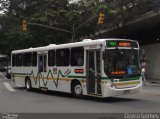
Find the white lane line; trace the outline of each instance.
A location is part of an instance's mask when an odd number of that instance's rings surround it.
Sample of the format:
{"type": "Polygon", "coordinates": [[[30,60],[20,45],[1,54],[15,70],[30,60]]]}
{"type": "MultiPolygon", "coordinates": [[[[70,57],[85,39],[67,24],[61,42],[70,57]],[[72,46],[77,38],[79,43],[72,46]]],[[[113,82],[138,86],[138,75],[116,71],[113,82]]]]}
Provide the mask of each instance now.
{"type": "Polygon", "coordinates": [[[15,91],[11,86],[9,83],[5,82],[3,82],[3,83],[8,90],[11,91],[15,91]]]}
{"type": "Polygon", "coordinates": [[[1,72],[0,75],[1,79],[7,79],[1,72]]]}

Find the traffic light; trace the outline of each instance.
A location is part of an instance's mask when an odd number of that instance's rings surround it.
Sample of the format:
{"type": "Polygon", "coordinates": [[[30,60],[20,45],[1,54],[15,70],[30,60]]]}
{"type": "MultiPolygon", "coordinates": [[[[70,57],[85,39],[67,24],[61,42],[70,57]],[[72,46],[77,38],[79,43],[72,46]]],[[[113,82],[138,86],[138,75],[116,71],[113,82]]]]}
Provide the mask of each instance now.
{"type": "Polygon", "coordinates": [[[105,17],[104,13],[100,12],[98,18],[98,24],[103,24],[104,22],[104,15],[105,17]]]}
{"type": "Polygon", "coordinates": [[[25,19],[23,19],[22,22],[22,31],[24,31],[24,33],[27,29],[27,24],[25,19]]]}

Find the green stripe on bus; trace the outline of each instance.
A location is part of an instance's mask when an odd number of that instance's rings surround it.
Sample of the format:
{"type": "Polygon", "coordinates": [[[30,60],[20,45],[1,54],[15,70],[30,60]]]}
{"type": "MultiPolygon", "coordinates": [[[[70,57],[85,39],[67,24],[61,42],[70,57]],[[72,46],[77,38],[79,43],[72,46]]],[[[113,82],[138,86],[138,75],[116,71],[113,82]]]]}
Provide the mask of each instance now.
{"type": "Polygon", "coordinates": [[[86,76],[68,76],[68,78],[86,78],[86,76]]]}
{"type": "Polygon", "coordinates": [[[19,75],[27,75],[27,73],[12,73],[10,74],[19,75]]]}
{"type": "Polygon", "coordinates": [[[137,77],[129,78],[120,79],[120,81],[125,81],[136,80],[140,79],[140,76],[137,77]]]}
{"type": "MultiPolygon", "coordinates": [[[[138,77],[129,78],[125,78],[119,80],[121,81],[126,81],[137,80],[141,77],[139,75],[138,77]]],[[[87,77],[85,76],[68,76],[68,78],[83,78],[83,79],[87,77]]],[[[109,78],[107,77],[101,77],[101,80],[109,80],[109,78]]],[[[111,80],[113,80],[112,78],[111,80]]]]}
{"type": "MultiPolygon", "coordinates": [[[[136,76],[138,77],[128,78],[119,79],[119,81],[126,81],[137,80],[142,76],[136,76]]],[[[70,76],[67,77],[69,78],[73,78],[86,79],[86,76],[74,76],[70,75],[70,76]]],[[[24,76],[28,74],[20,73],[13,73],[11,74],[20,75],[24,75],[24,76]]],[[[101,80],[109,80],[109,78],[107,77],[101,77],[101,80]]],[[[110,79],[113,81],[113,78],[110,79]]]]}
{"type": "MultiPolygon", "coordinates": [[[[141,77],[139,75],[138,77],[128,78],[119,79],[120,81],[124,81],[137,80],[141,77]]],[[[107,77],[101,77],[101,80],[109,80],[109,78],[107,77]]],[[[110,79],[113,80],[113,78],[110,79]]]]}
{"type": "MultiPolygon", "coordinates": [[[[109,78],[107,77],[101,77],[101,80],[109,80],[109,78]]],[[[111,80],[113,80],[112,78],[111,80]]]]}

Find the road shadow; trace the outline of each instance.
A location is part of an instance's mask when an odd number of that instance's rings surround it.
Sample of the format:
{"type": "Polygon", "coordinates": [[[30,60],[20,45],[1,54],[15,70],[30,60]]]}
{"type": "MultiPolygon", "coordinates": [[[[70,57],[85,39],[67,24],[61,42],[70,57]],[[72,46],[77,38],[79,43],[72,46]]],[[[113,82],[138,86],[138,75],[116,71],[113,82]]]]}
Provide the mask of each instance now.
{"type": "MultiPolygon", "coordinates": [[[[32,90],[27,92],[31,93],[42,94],[42,95],[55,96],[66,98],[68,98],[80,100],[92,101],[106,103],[114,103],[123,102],[127,102],[142,101],[139,99],[128,98],[120,97],[112,97],[102,98],[96,97],[86,96],[78,97],[78,98],[73,96],[71,93],[67,93],[54,91],[42,91],[39,89],[32,89],[32,90]]],[[[21,90],[27,90],[24,88],[20,87],[16,87],[16,89],[21,90]]]]}
{"type": "Polygon", "coordinates": [[[98,102],[109,103],[113,103],[124,102],[128,102],[139,101],[141,100],[129,98],[119,97],[111,97],[103,98],[89,97],[84,97],[84,99],[98,102]]]}

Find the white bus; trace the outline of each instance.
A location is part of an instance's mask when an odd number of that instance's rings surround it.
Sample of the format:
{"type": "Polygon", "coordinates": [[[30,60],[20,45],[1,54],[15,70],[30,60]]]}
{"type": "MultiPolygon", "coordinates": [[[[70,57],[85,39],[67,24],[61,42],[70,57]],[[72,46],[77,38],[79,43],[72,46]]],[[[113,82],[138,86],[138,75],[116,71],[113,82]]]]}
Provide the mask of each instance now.
{"type": "Polygon", "coordinates": [[[50,90],[63,92],[72,93],[76,96],[81,96],[83,95],[101,97],[107,97],[138,92],[141,90],[142,84],[140,64],[139,55],[139,46],[137,41],[121,39],[101,39],[93,40],[89,39],[85,39],[81,42],[78,42],[58,45],[52,44],[44,47],[32,48],[20,50],[12,51],[11,58],[11,74],[12,78],[18,86],[24,86],[27,90],[31,90],[33,88],[39,88],[43,90],[50,90]]]}

